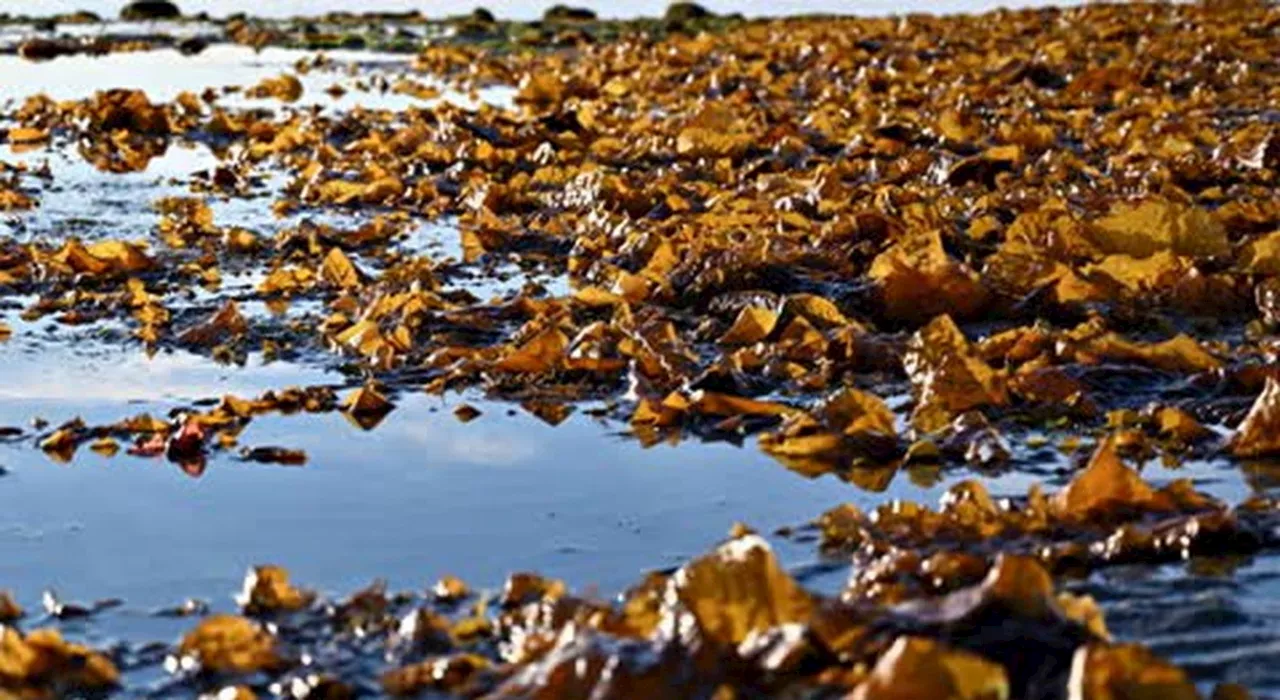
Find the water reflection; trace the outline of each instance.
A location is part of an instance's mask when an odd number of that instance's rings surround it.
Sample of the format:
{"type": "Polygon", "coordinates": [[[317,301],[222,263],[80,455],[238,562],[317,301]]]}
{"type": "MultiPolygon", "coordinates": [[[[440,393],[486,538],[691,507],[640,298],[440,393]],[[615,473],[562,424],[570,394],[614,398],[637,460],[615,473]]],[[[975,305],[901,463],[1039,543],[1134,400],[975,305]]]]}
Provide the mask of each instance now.
{"type": "Polygon", "coordinates": [[[20,333],[3,348],[4,368],[0,385],[0,422],[11,424],[24,423],[49,408],[67,412],[82,404],[107,407],[147,401],[184,402],[227,394],[254,395],[270,389],[293,385],[325,383],[333,378],[324,371],[282,362],[268,363],[257,353],[250,355],[245,366],[218,365],[205,357],[182,350],[165,351],[149,357],[139,350],[109,348],[90,342],[72,344],[34,340],[20,333]]]}
{"type": "MultiPolygon", "coordinates": [[[[716,445],[647,450],[632,441],[606,438],[607,430],[585,417],[575,417],[554,428],[524,412],[510,415],[505,405],[471,401],[483,414],[465,425],[451,413],[457,405],[422,395],[409,395],[371,432],[354,429],[340,413],[257,418],[238,436],[241,446],[306,446],[309,458],[304,468],[281,468],[236,460],[230,453],[213,457],[197,482],[156,461],[82,451],[70,468],[54,466],[28,446],[4,448],[0,455],[12,472],[0,485],[15,504],[2,518],[0,534],[0,577],[20,592],[48,585],[100,595],[123,595],[136,604],[160,604],[199,591],[229,590],[246,565],[270,560],[290,566],[301,579],[341,590],[374,571],[405,587],[448,570],[478,582],[498,582],[512,569],[534,569],[612,591],[635,580],[641,570],[675,563],[713,543],[735,519],[747,515],[756,526],[767,529],[805,520],[842,498],[867,499],[866,495],[828,480],[798,480],[755,450],[716,445]],[[210,589],[202,581],[207,575],[221,582],[210,589]]],[[[922,489],[903,479],[889,486],[888,496],[936,500],[941,488],[922,489]]]]}
{"type": "Polygon", "coordinates": [[[42,93],[55,100],[83,99],[108,87],[144,91],[153,102],[170,102],[184,92],[229,86],[247,88],[286,72],[297,76],[304,88],[300,100],[286,108],[270,97],[254,97],[246,91],[220,91],[219,106],[301,110],[315,107],[325,112],[340,112],[356,108],[402,110],[445,100],[473,108],[481,101],[508,105],[515,91],[510,88],[493,88],[473,97],[444,89],[438,98],[425,99],[401,92],[373,88],[364,78],[374,69],[391,84],[406,74],[418,81],[433,84],[430,79],[411,71],[409,55],[336,50],[323,52],[328,66],[298,72],[297,63],[317,57],[317,52],[269,47],[259,51],[239,45],[217,44],[196,56],[184,56],[171,49],[136,52],[113,53],[103,56],[66,56],[50,62],[30,62],[13,55],[0,55],[0,70],[7,78],[0,82],[0,104],[11,102],[19,104],[29,96],[42,93]],[[336,84],[342,91],[331,90],[336,84]]]}

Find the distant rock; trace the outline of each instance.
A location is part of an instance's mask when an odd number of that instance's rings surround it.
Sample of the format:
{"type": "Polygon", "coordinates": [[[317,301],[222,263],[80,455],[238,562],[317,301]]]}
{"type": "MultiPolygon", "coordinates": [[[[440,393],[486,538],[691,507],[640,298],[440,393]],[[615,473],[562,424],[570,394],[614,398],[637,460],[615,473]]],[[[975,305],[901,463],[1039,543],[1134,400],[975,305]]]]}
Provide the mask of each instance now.
{"type": "Polygon", "coordinates": [[[715,15],[704,7],[694,2],[673,2],[668,7],[664,16],[664,19],[669,22],[686,22],[711,17],[715,15]]]}
{"type": "Polygon", "coordinates": [[[167,0],[135,0],[127,5],[121,10],[120,19],[128,21],[139,21],[181,18],[181,13],[176,4],[167,0]]]}
{"type": "Polygon", "coordinates": [[[93,12],[82,10],[67,14],[57,15],[55,18],[59,24],[74,24],[79,25],[100,23],[102,20],[100,16],[93,12]]]}
{"type": "Polygon", "coordinates": [[[193,56],[202,53],[208,46],[208,41],[201,37],[190,37],[179,41],[175,48],[182,54],[188,56],[193,56]]]}
{"type": "Polygon", "coordinates": [[[60,56],[73,54],[74,50],[64,42],[38,38],[34,38],[23,42],[18,48],[18,55],[29,61],[40,61],[51,60],[60,56]]]}
{"type": "Polygon", "coordinates": [[[544,13],[544,21],[551,22],[555,22],[578,21],[582,22],[595,20],[597,18],[596,13],[589,9],[583,8],[570,7],[565,5],[554,5],[544,13]]]}
{"type": "Polygon", "coordinates": [[[459,36],[467,38],[478,39],[490,36],[496,31],[497,21],[495,15],[489,10],[483,7],[477,7],[471,13],[454,18],[453,23],[459,36]]]}

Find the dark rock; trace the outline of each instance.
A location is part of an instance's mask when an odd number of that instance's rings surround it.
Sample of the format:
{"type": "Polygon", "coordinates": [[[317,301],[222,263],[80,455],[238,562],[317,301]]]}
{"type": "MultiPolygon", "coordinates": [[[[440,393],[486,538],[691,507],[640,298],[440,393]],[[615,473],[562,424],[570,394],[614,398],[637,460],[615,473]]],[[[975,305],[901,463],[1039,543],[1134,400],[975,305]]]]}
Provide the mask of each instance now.
{"type": "Polygon", "coordinates": [[[456,25],[456,30],[459,37],[470,39],[477,39],[486,38],[494,34],[494,25],[489,23],[466,20],[456,25]]]}
{"type": "Polygon", "coordinates": [[[176,46],[177,50],[183,55],[188,56],[193,56],[201,53],[209,46],[208,41],[200,37],[189,37],[179,42],[176,46]]]}
{"type": "Polygon", "coordinates": [[[18,49],[18,54],[26,60],[35,61],[51,60],[58,57],[75,53],[75,48],[64,42],[42,39],[29,39],[21,44],[18,49]]]}
{"type": "Polygon", "coordinates": [[[469,16],[470,21],[487,24],[492,24],[496,22],[496,17],[492,12],[485,8],[481,7],[476,7],[469,16]]]}
{"type": "Polygon", "coordinates": [[[691,2],[673,2],[667,9],[663,19],[669,22],[685,22],[713,17],[713,13],[697,3],[691,2]]]}
{"type": "Polygon", "coordinates": [[[553,22],[582,22],[593,21],[597,18],[596,13],[589,9],[583,8],[577,8],[559,4],[551,7],[544,14],[544,21],[553,22]]]}
{"type": "Polygon", "coordinates": [[[341,37],[340,46],[344,49],[355,50],[364,49],[367,45],[367,41],[364,36],[353,34],[341,37]]]}
{"type": "Polygon", "coordinates": [[[56,31],[57,27],[57,20],[53,18],[42,18],[34,21],[32,26],[35,31],[52,33],[56,31]]]}
{"type": "Polygon", "coordinates": [[[72,13],[60,15],[55,18],[58,23],[63,24],[92,24],[102,22],[102,18],[96,13],[84,10],[80,10],[72,13]]]}
{"type": "Polygon", "coordinates": [[[136,0],[127,5],[121,10],[120,19],[128,21],[139,21],[181,18],[181,13],[179,9],[174,3],[167,0],[136,0]]]}

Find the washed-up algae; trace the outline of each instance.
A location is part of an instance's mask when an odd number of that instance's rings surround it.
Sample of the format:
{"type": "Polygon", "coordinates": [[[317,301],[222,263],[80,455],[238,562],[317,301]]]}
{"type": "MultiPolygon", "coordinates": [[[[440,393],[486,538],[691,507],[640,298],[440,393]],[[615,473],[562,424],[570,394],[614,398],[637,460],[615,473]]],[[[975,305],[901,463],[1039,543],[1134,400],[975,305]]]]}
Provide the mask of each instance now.
{"type": "MultiPolygon", "coordinates": [[[[1228,506],[1179,480],[1158,488],[1124,461],[1129,457],[1266,459],[1279,453],[1275,328],[1280,315],[1280,127],[1276,127],[1280,10],[1272,3],[1244,2],[998,11],[979,16],[737,21],[688,30],[497,47],[451,40],[427,44],[414,59],[423,80],[394,87],[428,100],[416,109],[305,110],[341,93],[308,94],[297,76],[335,68],[321,56],[254,86],[204,90],[158,104],[140,91],[108,90],[71,102],[34,95],[3,118],[9,149],[72,148],[105,176],[141,171],[176,142],[203,143],[220,164],[191,178],[189,195],[155,202],[155,229],[102,240],[0,240],[0,290],[27,299],[19,318],[72,328],[116,323],[142,352],[182,349],[234,364],[250,352],[346,366],[360,381],[203,402],[169,416],[16,431],[56,459],[70,462],[78,448],[170,460],[197,477],[220,451],[258,462],[301,465],[307,454],[293,448],[237,445],[245,425],[263,413],[343,411],[358,429],[375,430],[403,392],[479,389],[556,425],[587,400],[646,443],[687,438],[740,441],[750,436],[788,468],[881,490],[898,471],[919,466],[998,468],[1020,458],[1033,430],[1098,446],[1062,489],[996,501],[977,480],[954,487],[936,510],[907,502],[832,509],[812,525],[824,552],[854,561],[847,589],[833,598],[808,592],[781,568],[763,539],[746,532],[670,574],[655,574],[613,603],[586,599],[534,574],[514,576],[499,601],[473,600],[461,582],[442,583],[432,596],[393,597],[377,586],[334,604],[292,586],[280,568],[255,568],[240,599],[244,615],[205,618],[171,652],[173,687],[251,697],[276,681],[309,698],[368,692],[554,697],[795,695],[868,697],[1195,697],[1186,674],[1139,647],[1111,640],[1096,603],[1055,590],[1056,579],[1120,564],[1152,564],[1274,550],[1277,504],[1261,496],[1228,506]],[[468,274],[493,275],[506,263],[567,279],[566,294],[533,286],[485,300],[454,284],[468,274]],[[253,198],[287,224],[256,232],[213,218],[210,199],[253,198]],[[432,218],[457,224],[459,258],[424,255],[404,245],[410,228],[432,218]],[[466,108],[435,98],[440,85],[468,90],[498,84],[516,89],[515,105],[466,108]],[[386,673],[349,672],[327,641],[386,649],[386,673]],[[246,303],[319,306],[305,322],[242,311],[246,303]],[[342,230],[304,217],[330,211],[367,214],[367,223],[342,230]],[[249,291],[219,294],[229,272],[249,268],[262,274],[249,291]],[[251,110],[224,104],[241,91],[278,107],[251,110]],[[214,301],[191,301],[193,287],[209,290],[214,301]]],[[[117,684],[119,662],[45,632],[5,627],[0,690],[26,698],[94,691],[117,684]]],[[[0,209],[15,217],[39,208],[50,173],[18,160],[0,167],[0,209]]],[[[258,46],[283,40],[264,25],[242,24],[231,38],[258,46]]]]}
{"type": "MultiPolygon", "coordinates": [[[[294,586],[279,567],[256,567],[247,575],[239,615],[217,614],[197,622],[164,661],[171,674],[156,692],[212,692],[239,684],[241,696],[252,698],[267,677],[284,687],[322,683],[325,697],[346,697],[376,689],[396,696],[435,691],[478,697],[689,697],[759,695],[986,698],[1013,697],[1199,697],[1184,673],[1140,647],[1112,641],[1098,606],[1090,598],[1056,591],[1045,555],[1005,553],[976,539],[968,544],[998,552],[987,563],[967,552],[935,553],[920,567],[928,587],[905,597],[887,579],[871,587],[867,573],[888,568],[882,565],[857,566],[845,594],[834,598],[810,594],[781,567],[764,538],[741,530],[718,548],[668,574],[654,574],[612,602],[573,595],[564,584],[532,574],[513,574],[498,597],[476,599],[457,579],[444,579],[429,592],[390,594],[378,583],[341,601],[329,601],[294,586]],[[342,679],[343,659],[377,650],[386,657],[387,669],[377,674],[366,664],[342,679]]],[[[108,688],[117,682],[116,664],[135,664],[134,651],[116,648],[117,659],[62,642],[55,632],[7,629],[0,685],[26,697],[52,697],[60,693],[108,688]]],[[[961,530],[982,519],[1017,531],[1037,516],[995,508],[982,492],[959,488],[947,497],[941,516],[961,530]]],[[[901,549],[892,568],[907,577],[912,550],[901,549]]],[[[1254,506],[1254,512],[1275,524],[1276,508],[1254,506]]],[[[908,515],[899,520],[901,534],[909,536],[908,515]]],[[[963,548],[963,538],[934,538],[963,548]]]]}

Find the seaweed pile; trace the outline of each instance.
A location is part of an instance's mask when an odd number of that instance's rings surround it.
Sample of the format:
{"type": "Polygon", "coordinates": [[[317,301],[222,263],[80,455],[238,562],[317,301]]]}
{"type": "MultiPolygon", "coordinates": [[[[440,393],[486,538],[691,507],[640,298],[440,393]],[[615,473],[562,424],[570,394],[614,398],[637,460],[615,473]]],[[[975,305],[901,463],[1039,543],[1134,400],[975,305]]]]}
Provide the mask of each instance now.
{"type": "MultiPolygon", "coordinates": [[[[1201,2],[993,12],[979,16],[736,21],[705,31],[638,32],[544,46],[429,42],[414,59],[418,78],[368,79],[363,89],[422,96],[420,109],[304,109],[301,75],[330,68],[322,57],[242,91],[281,103],[281,110],[235,108],[215,89],[156,104],[140,91],[110,90],[72,102],[33,96],[2,120],[10,149],[71,146],[104,174],[138,172],[178,140],[210,148],[219,164],[191,180],[189,195],[155,202],[156,226],[137,239],[0,240],[0,291],[25,303],[22,319],[119,328],[118,342],[149,352],[181,349],[235,364],[251,353],[343,367],[348,385],[281,389],[256,398],[221,397],[163,418],[142,416],[97,426],[78,421],[17,435],[68,461],[79,447],[169,459],[198,472],[260,414],[340,410],[372,429],[403,393],[469,390],[524,405],[554,425],[586,402],[643,442],[752,439],[787,468],[880,490],[901,469],[998,471],[1034,467],[1046,444],[1093,453],[1055,494],[1035,485],[1024,498],[994,499],[977,478],[953,488],[937,509],[896,501],[867,512],[845,505],[786,535],[817,538],[825,554],[853,559],[851,579],[839,597],[805,591],[749,529],[672,573],[654,574],[614,602],[598,602],[534,574],[512,576],[499,600],[474,599],[454,580],[428,595],[391,596],[377,586],[335,603],[293,587],[279,568],[252,571],[237,617],[210,616],[165,654],[97,653],[44,632],[4,631],[0,687],[35,696],[114,686],[120,665],[165,663],[172,676],[156,693],[225,689],[218,697],[339,697],[366,692],[593,698],[684,693],[694,697],[1196,697],[1186,674],[1138,646],[1112,641],[1096,603],[1055,589],[1065,579],[1110,566],[1275,550],[1280,504],[1265,495],[1226,505],[1182,479],[1158,487],[1125,461],[1272,460],[1280,453],[1280,374],[1275,365],[1280,299],[1280,8],[1265,2],[1201,2]],[[288,223],[269,233],[213,219],[211,198],[250,198],[288,223]],[[487,300],[467,291],[466,279],[507,276],[513,268],[565,280],[564,291],[533,283],[487,300]],[[458,257],[430,256],[409,245],[411,229],[427,219],[457,225],[458,257]],[[517,87],[515,105],[466,108],[434,97],[496,85],[517,87]],[[307,213],[359,212],[368,222],[350,230],[306,221],[307,213]],[[241,310],[315,304],[302,321],[241,310]],[[252,274],[256,284],[220,294],[224,277],[252,274]],[[361,663],[384,654],[385,673],[361,663]]],[[[12,215],[38,207],[48,172],[4,162],[0,208],[12,215]]],[[[244,448],[243,458],[297,464],[301,450],[244,448]]]]}

